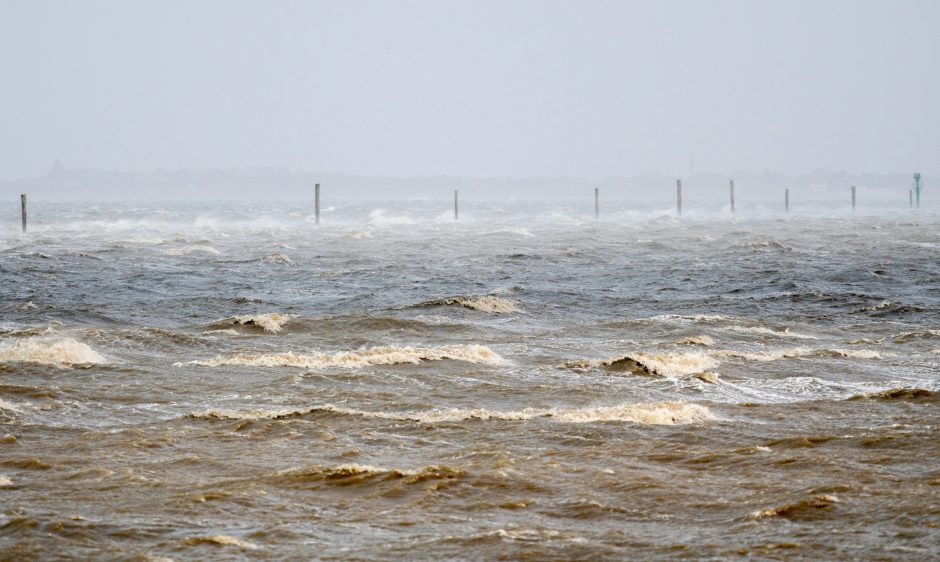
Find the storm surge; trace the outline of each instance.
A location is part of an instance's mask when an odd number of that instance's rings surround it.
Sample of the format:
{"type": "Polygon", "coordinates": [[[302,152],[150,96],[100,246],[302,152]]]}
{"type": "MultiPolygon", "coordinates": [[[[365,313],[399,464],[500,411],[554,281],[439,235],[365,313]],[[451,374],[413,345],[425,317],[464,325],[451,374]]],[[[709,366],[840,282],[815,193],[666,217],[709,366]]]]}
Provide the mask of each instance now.
{"type": "Polygon", "coordinates": [[[277,203],[125,206],[117,219],[112,207],[48,204],[29,233],[0,232],[0,470],[0,558],[17,559],[481,559],[586,560],[935,558],[940,492],[937,479],[940,334],[940,215],[759,216],[636,210],[610,199],[606,217],[565,202],[468,202],[457,223],[439,201],[332,202],[317,227],[310,205],[277,203]]]}

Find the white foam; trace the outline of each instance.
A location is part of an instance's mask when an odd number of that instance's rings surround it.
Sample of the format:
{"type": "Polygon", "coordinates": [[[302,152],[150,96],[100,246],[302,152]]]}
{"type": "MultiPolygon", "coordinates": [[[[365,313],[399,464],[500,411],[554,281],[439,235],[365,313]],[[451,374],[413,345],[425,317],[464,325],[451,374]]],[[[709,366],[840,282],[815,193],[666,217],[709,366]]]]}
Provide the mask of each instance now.
{"type": "Polygon", "coordinates": [[[1,474],[0,475],[0,487],[6,487],[13,486],[13,483],[11,479],[5,475],[1,474]]]}
{"type": "Polygon", "coordinates": [[[245,353],[217,357],[209,360],[194,361],[189,364],[213,367],[233,365],[274,367],[279,366],[307,368],[325,368],[329,367],[352,368],[380,365],[400,364],[449,359],[474,363],[493,364],[502,364],[506,361],[486,346],[478,345],[454,345],[437,348],[425,348],[388,346],[368,348],[331,354],[324,353],[296,354],[292,352],[255,354],[245,353]]]}
{"type": "Polygon", "coordinates": [[[375,209],[369,213],[369,219],[371,223],[379,225],[388,225],[392,226],[401,225],[411,225],[416,224],[414,220],[410,218],[402,216],[387,216],[384,210],[380,209],[375,209]]]}
{"type": "Polygon", "coordinates": [[[727,316],[714,314],[701,314],[697,315],[656,315],[642,320],[663,321],[700,322],[704,323],[725,321],[726,320],[730,320],[733,318],[727,316]]]}
{"type": "Polygon", "coordinates": [[[190,246],[186,246],[175,248],[166,249],[162,251],[163,254],[173,256],[188,255],[195,252],[200,252],[218,255],[220,252],[210,245],[192,245],[190,246]]]}
{"type": "Polygon", "coordinates": [[[624,421],[647,425],[682,425],[717,420],[707,407],[696,404],[681,402],[661,402],[648,404],[644,403],[592,408],[573,409],[556,411],[551,415],[559,420],[575,423],[583,423],[603,421],[624,421]]]}
{"type": "Polygon", "coordinates": [[[276,253],[264,257],[263,261],[267,263],[285,265],[293,265],[294,261],[286,255],[281,253],[276,253]]]}
{"type": "Polygon", "coordinates": [[[189,545],[208,544],[236,546],[243,549],[254,550],[259,547],[255,544],[232,536],[220,534],[216,535],[191,537],[185,540],[185,544],[189,545]]]}
{"type": "Polygon", "coordinates": [[[450,300],[454,303],[478,311],[495,313],[500,314],[500,313],[521,312],[518,302],[490,295],[476,298],[470,297],[457,297],[450,300]]]}
{"type": "Polygon", "coordinates": [[[708,354],[700,352],[674,353],[660,353],[634,352],[627,355],[599,360],[579,360],[566,362],[566,366],[573,368],[593,368],[613,365],[625,361],[633,361],[646,368],[651,372],[666,377],[676,377],[701,373],[718,367],[721,363],[708,354]]]}
{"type": "Polygon", "coordinates": [[[723,357],[738,358],[750,361],[761,362],[766,362],[792,358],[836,356],[861,359],[880,359],[882,355],[875,351],[866,349],[851,350],[847,349],[817,349],[802,347],[771,350],[765,350],[753,352],[747,352],[735,350],[721,350],[713,352],[714,356],[723,357]]]}
{"type": "Polygon", "coordinates": [[[638,403],[582,408],[529,408],[513,411],[503,411],[480,408],[451,408],[405,412],[380,412],[351,409],[327,404],[304,410],[289,410],[285,409],[241,411],[210,410],[191,414],[195,417],[243,420],[274,419],[302,415],[310,412],[319,411],[381,419],[418,422],[431,424],[475,420],[522,421],[538,418],[548,418],[567,423],[585,423],[618,421],[649,425],[677,425],[703,422],[717,419],[705,406],[683,402],[661,402],[657,403],[638,403]]]}
{"type": "Polygon", "coordinates": [[[742,326],[734,325],[726,328],[727,330],[742,333],[747,333],[765,335],[777,337],[801,339],[819,339],[815,336],[792,332],[787,328],[781,331],[761,326],[742,326]]]}
{"type": "Polygon", "coordinates": [[[720,365],[718,361],[706,354],[697,352],[683,353],[655,353],[637,352],[630,357],[646,366],[656,373],[668,377],[674,377],[699,373],[716,368],[720,365]]]}
{"type": "Polygon", "coordinates": [[[65,337],[56,338],[52,337],[36,336],[17,341],[10,344],[0,345],[0,362],[27,362],[61,367],[84,364],[102,364],[106,362],[100,354],[87,345],[74,339],[65,337]]]}
{"type": "Polygon", "coordinates": [[[689,345],[713,346],[715,344],[714,339],[707,335],[694,335],[682,339],[679,343],[689,345]]]}
{"type": "Polygon", "coordinates": [[[749,361],[762,362],[767,362],[790,358],[796,358],[805,357],[813,353],[813,350],[808,348],[786,348],[788,349],[765,350],[750,352],[735,350],[720,350],[713,352],[713,355],[718,357],[737,358],[749,361]]]}
{"type": "Polygon", "coordinates": [[[266,313],[262,314],[235,316],[230,319],[231,323],[243,325],[256,325],[271,333],[276,333],[280,332],[283,326],[294,317],[293,315],[277,313],[266,313]]]}
{"type": "Polygon", "coordinates": [[[830,353],[849,358],[868,359],[881,359],[881,355],[877,352],[872,350],[864,349],[850,350],[852,349],[830,349],[832,350],[825,350],[830,353]]]}
{"type": "Polygon", "coordinates": [[[0,410],[4,410],[18,413],[22,413],[21,408],[15,405],[5,401],[0,397],[0,410]]]}

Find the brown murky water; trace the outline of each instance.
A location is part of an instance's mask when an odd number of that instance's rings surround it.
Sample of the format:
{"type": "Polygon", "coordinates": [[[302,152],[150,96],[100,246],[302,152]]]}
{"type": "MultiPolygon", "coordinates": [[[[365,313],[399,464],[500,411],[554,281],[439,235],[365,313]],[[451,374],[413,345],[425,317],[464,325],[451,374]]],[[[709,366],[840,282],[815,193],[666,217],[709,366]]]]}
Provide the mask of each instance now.
{"type": "Polygon", "coordinates": [[[521,209],[481,204],[458,226],[388,205],[349,204],[318,228],[288,208],[239,206],[191,211],[156,205],[127,208],[118,222],[94,208],[48,208],[57,226],[2,232],[0,354],[0,558],[5,559],[602,559],[936,559],[940,554],[940,382],[940,231],[937,214],[740,220],[714,218],[581,221],[560,204],[521,209]]]}

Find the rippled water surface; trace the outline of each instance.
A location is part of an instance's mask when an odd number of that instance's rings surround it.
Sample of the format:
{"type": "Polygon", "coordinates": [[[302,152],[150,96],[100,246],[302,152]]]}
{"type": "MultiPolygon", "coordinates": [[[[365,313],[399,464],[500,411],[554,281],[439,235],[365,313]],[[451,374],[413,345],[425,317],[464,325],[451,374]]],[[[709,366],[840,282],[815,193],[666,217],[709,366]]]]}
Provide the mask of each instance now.
{"type": "Polygon", "coordinates": [[[0,553],[3,559],[295,559],[299,558],[616,559],[732,558],[933,559],[940,555],[940,393],[940,214],[892,209],[871,213],[729,219],[716,212],[678,219],[665,212],[611,214],[597,221],[569,203],[467,203],[459,224],[436,202],[338,204],[325,210],[320,228],[301,204],[36,205],[29,234],[20,234],[12,214],[0,233],[0,553]]]}

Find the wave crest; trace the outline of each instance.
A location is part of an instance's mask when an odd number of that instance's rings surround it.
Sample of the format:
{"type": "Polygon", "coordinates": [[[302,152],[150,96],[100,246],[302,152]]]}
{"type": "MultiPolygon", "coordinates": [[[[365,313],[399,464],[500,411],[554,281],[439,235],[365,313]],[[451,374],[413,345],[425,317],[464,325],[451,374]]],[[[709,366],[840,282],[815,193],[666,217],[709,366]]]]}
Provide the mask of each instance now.
{"type": "Polygon", "coordinates": [[[227,535],[219,535],[189,537],[183,542],[187,546],[194,546],[204,544],[219,546],[236,546],[243,549],[250,550],[254,550],[258,548],[256,544],[227,535]]]}
{"type": "Polygon", "coordinates": [[[401,364],[450,359],[473,363],[494,364],[506,363],[501,357],[486,346],[471,344],[447,346],[439,348],[423,348],[387,346],[368,348],[331,354],[326,353],[296,354],[292,352],[255,354],[241,353],[228,356],[219,356],[209,360],[193,361],[189,364],[211,367],[228,366],[244,366],[318,368],[336,367],[345,368],[359,368],[369,366],[401,364]]]}
{"type": "Polygon", "coordinates": [[[619,357],[597,360],[577,360],[565,362],[566,367],[578,369],[603,368],[615,371],[628,371],[637,374],[654,374],[667,377],[676,377],[701,373],[719,366],[720,362],[709,355],[697,352],[687,353],[658,353],[637,352],[619,357]]]}
{"type": "Polygon", "coordinates": [[[937,395],[935,391],[919,388],[894,388],[886,390],[874,392],[853,395],[846,400],[850,401],[871,400],[881,400],[885,401],[898,400],[934,399],[937,395]]]}
{"type": "Polygon", "coordinates": [[[254,326],[260,327],[265,331],[271,333],[276,333],[280,332],[284,325],[294,317],[293,315],[277,313],[264,313],[266,314],[245,315],[233,317],[227,320],[231,324],[254,326]]]}
{"type": "Polygon", "coordinates": [[[742,326],[734,325],[726,328],[727,330],[735,332],[762,335],[766,335],[776,337],[800,339],[819,339],[815,336],[791,332],[788,327],[783,330],[775,330],[767,327],[759,326],[742,326]]]}
{"type": "Polygon", "coordinates": [[[398,480],[411,484],[438,479],[453,479],[463,475],[462,471],[445,466],[431,465],[416,469],[394,469],[378,466],[348,463],[337,466],[327,466],[315,465],[306,467],[289,469],[277,473],[276,478],[294,482],[319,482],[324,481],[346,485],[376,480],[398,480]]]}
{"type": "Polygon", "coordinates": [[[712,421],[717,419],[706,406],[686,402],[660,402],[656,403],[637,403],[608,406],[577,408],[555,408],[541,409],[527,408],[515,411],[500,411],[481,408],[450,408],[422,411],[400,412],[373,412],[339,407],[329,404],[304,409],[256,410],[239,412],[235,411],[211,410],[190,414],[192,418],[237,420],[252,421],[265,419],[276,420],[298,417],[318,412],[402,421],[410,421],[432,424],[475,420],[480,421],[523,421],[538,418],[549,418],[568,423],[585,423],[618,421],[649,425],[681,425],[712,421]]]}
{"type": "Polygon", "coordinates": [[[505,299],[492,295],[487,296],[477,297],[458,296],[426,301],[415,306],[420,307],[443,306],[459,306],[478,311],[499,314],[515,312],[523,312],[518,302],[513,300],[505,299]]]}
{"type": "Polygon", "coordinates": [[[198,245],[193,245],[174,248],[165,249],[161,252],[165,255],[175,256],[188,255],[196,252],[200,252],[218,255],[220,252],[211,245],[203,244],[198,245]]]}
{"type": "Polygon", "coordinates": [[[61,367],[95,364],[106,364],[105,359],[97,352],[87,345],[74,339],[66,337],[57,338],[47,337],[30,337],[23,340],[0,346],[0,362],[26,362],[61,367]]]}
{"type": "Polygon", "coordinates": [[[837,497],[830,495],[817,495],[794,503],[752,512],[751,516],[756,519],[772,517],[784,517],[790,519],[798,519],[805,520],[818,518],[840,501],[837,497]]]}
{"type": "Polygon", "coordinates": [[[758,362],[766,362],[792,358],[814,357],[835,357],[865,359],[881,359],[881,355],[876,351],[865,349],[852,350],[848,349],[815,349],[800,347],[798,348],[789,348],[765,351],[748,352],[733,350],[724,350],[714,351],[714,355],[719,357],[736,358],[758,362]]]}

